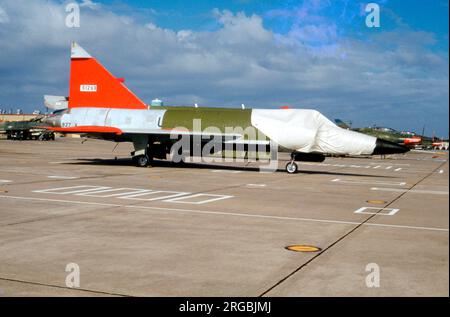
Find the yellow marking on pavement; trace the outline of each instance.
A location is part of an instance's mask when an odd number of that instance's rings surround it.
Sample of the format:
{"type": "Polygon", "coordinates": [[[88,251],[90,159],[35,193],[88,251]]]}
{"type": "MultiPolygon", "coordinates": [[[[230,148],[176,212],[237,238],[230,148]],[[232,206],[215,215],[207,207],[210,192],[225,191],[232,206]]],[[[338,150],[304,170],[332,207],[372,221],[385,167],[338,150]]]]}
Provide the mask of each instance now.
{"type": "Polygon", "coordinates": [[[321,251],[321,248],[315,246],[307,245],[289,245],[291,246],[287,246],[286,249],[291,251],[298,252],[316,252],[321,251]]]}
{"type": "Polygon", "coordinates": [[[386,202],[387,201],[379,200],[367,200],[366,202],[370,203],[371,204],[385,204],[386,202]]]}

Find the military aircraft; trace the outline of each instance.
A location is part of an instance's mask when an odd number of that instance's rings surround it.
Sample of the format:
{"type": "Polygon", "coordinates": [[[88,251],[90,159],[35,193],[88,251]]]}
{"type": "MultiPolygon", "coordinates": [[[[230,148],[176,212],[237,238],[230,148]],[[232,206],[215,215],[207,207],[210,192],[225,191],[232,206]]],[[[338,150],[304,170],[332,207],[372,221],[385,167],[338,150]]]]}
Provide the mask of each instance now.
{"type": "Polygon", "coordinates": [[[55,138],[54,132],[47,130],[43,125],[43,117],[37,117],[31,120],[23,121],[8,121],[0,123],[0,134],[6,134],[7,139],[16,140],[38,140],[43,141],[54,140],[55,138]]]}
{"type": "Polygon", "coordinates": [[[168,153],[177,160],[184,160],[187,156],[200,157],[220,153],[242,151],[247,152],[269,152],[274,149],[291,153],[291,159],[286,166],[287,173],[295,173],[299,170],[296,161],[323,161],[326,155],[368,155],[402,153],[409,151],[406,147],[357,132],[340,128],[316,110],[304,109],[242,109],[201,107],[157,106],[147,105],[125,86],[124,79],[115,77],[77,43],[73,42],[71,46],[71,59],[69,97],[46,96],[46,104],[59,103],[55,114],[46,118],[51,130],[63,133],[80,133],[91,137],[117,141],[133,142],[135,151],[131,154],[137,165],[143,167],[151,165],[153,158],[166,159],[168,153]]]}
{"type": "Polygon", "coordinates": [[[449,148],[449,141],[444,141],[440,140],[442,141],[436,141],[432,142],[432,148],[436,150],[448,150],[449,148]]]}
{"type": "Polygon", "coordinates": [[[349,129],[379,138],[385,140],[400,144],[412,148],[421,145],[424,140],[428,140],[429,138],[412,134],[409,132],[400,132],[391,128],[381,127],[350,128],[352,127],[340,119],[334,119],[335,123],[340,127],[345,129],[349,129]]]}

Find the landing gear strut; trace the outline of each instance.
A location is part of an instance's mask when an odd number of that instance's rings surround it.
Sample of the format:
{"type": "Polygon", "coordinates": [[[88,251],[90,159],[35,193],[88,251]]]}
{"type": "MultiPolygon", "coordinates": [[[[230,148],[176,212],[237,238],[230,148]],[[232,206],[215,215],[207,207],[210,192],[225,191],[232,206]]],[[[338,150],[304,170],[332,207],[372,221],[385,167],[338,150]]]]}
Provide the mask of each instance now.
{"type": "Polygon", "coordinates": [[[294,174],[298,172],[298,165],[295,163],[294,158],[294,153],[292,153],[291,156],[291,161],[287,163],[285,168],[287,173],[292,174],[294,174]]]}
{"type": "Polygon", "coordinates": [[[149,138],[146,136],[138,136],[133,139],[133,142],[135,150],[135,151],[131,153],[133,158],[133,160],[138,167],[146,167],[151,165],[153,160],[153,155],[151,147],[149,138]]]}

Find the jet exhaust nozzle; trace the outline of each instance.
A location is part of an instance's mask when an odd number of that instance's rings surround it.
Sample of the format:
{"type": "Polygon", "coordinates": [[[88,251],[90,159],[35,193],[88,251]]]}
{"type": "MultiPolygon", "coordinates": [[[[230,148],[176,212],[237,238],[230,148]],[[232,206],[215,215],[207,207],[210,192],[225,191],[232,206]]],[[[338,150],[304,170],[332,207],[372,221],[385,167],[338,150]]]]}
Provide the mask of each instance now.
{"type": "Polygon", "coordinates": [[[395,154],[408,152],[410,150],[408,147],[389,141],[378,138],[377,137],[375,149],[372,154],[373,155],[374,155],[395,154]]]}

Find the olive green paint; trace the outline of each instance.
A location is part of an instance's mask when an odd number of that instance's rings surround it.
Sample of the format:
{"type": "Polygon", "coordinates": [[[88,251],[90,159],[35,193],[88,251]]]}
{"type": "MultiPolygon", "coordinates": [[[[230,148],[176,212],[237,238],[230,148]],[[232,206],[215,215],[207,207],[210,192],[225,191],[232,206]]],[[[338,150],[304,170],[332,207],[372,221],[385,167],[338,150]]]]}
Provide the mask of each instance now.
{"type": "Polygon", "coordinates": [[[243,139],[269,140],[269,138],[256,128],[251,125],[251,117],[252,109],[211,108],[201,107],[203,108],[166,106],[157,108],[166,110],[162,124],[162,129],[170,130],[173,129],[186,129],[189,131],[194,131],[194,120],[198,120],[200,131],[205,132],[236,133],[238,131],[229,131],[234,129],[238,130],[241,128],[244,132],[243,139]],[[254,129],[249,136],[248,134],[249,130],[245,130],[249,128],[254,129]],[[254,133],[256,137],[252,137],[254,133]]]}
{"type": "Polygon", "coordinates": [[[209,127],[213,127],[218,129],[223,133],[225,132],[225,128],[231,128],[240,127],[244,129],[251,126],[251,109],[237,109],[215,108],[202,108],[180,107],[164,107],[166,112],[163,119],[162,128],[165,129],[170,129],[183,127],[191,131],[193,130],[193,123],[195,119],[201,119],[201,129],[204,130],[209,127]]]}

